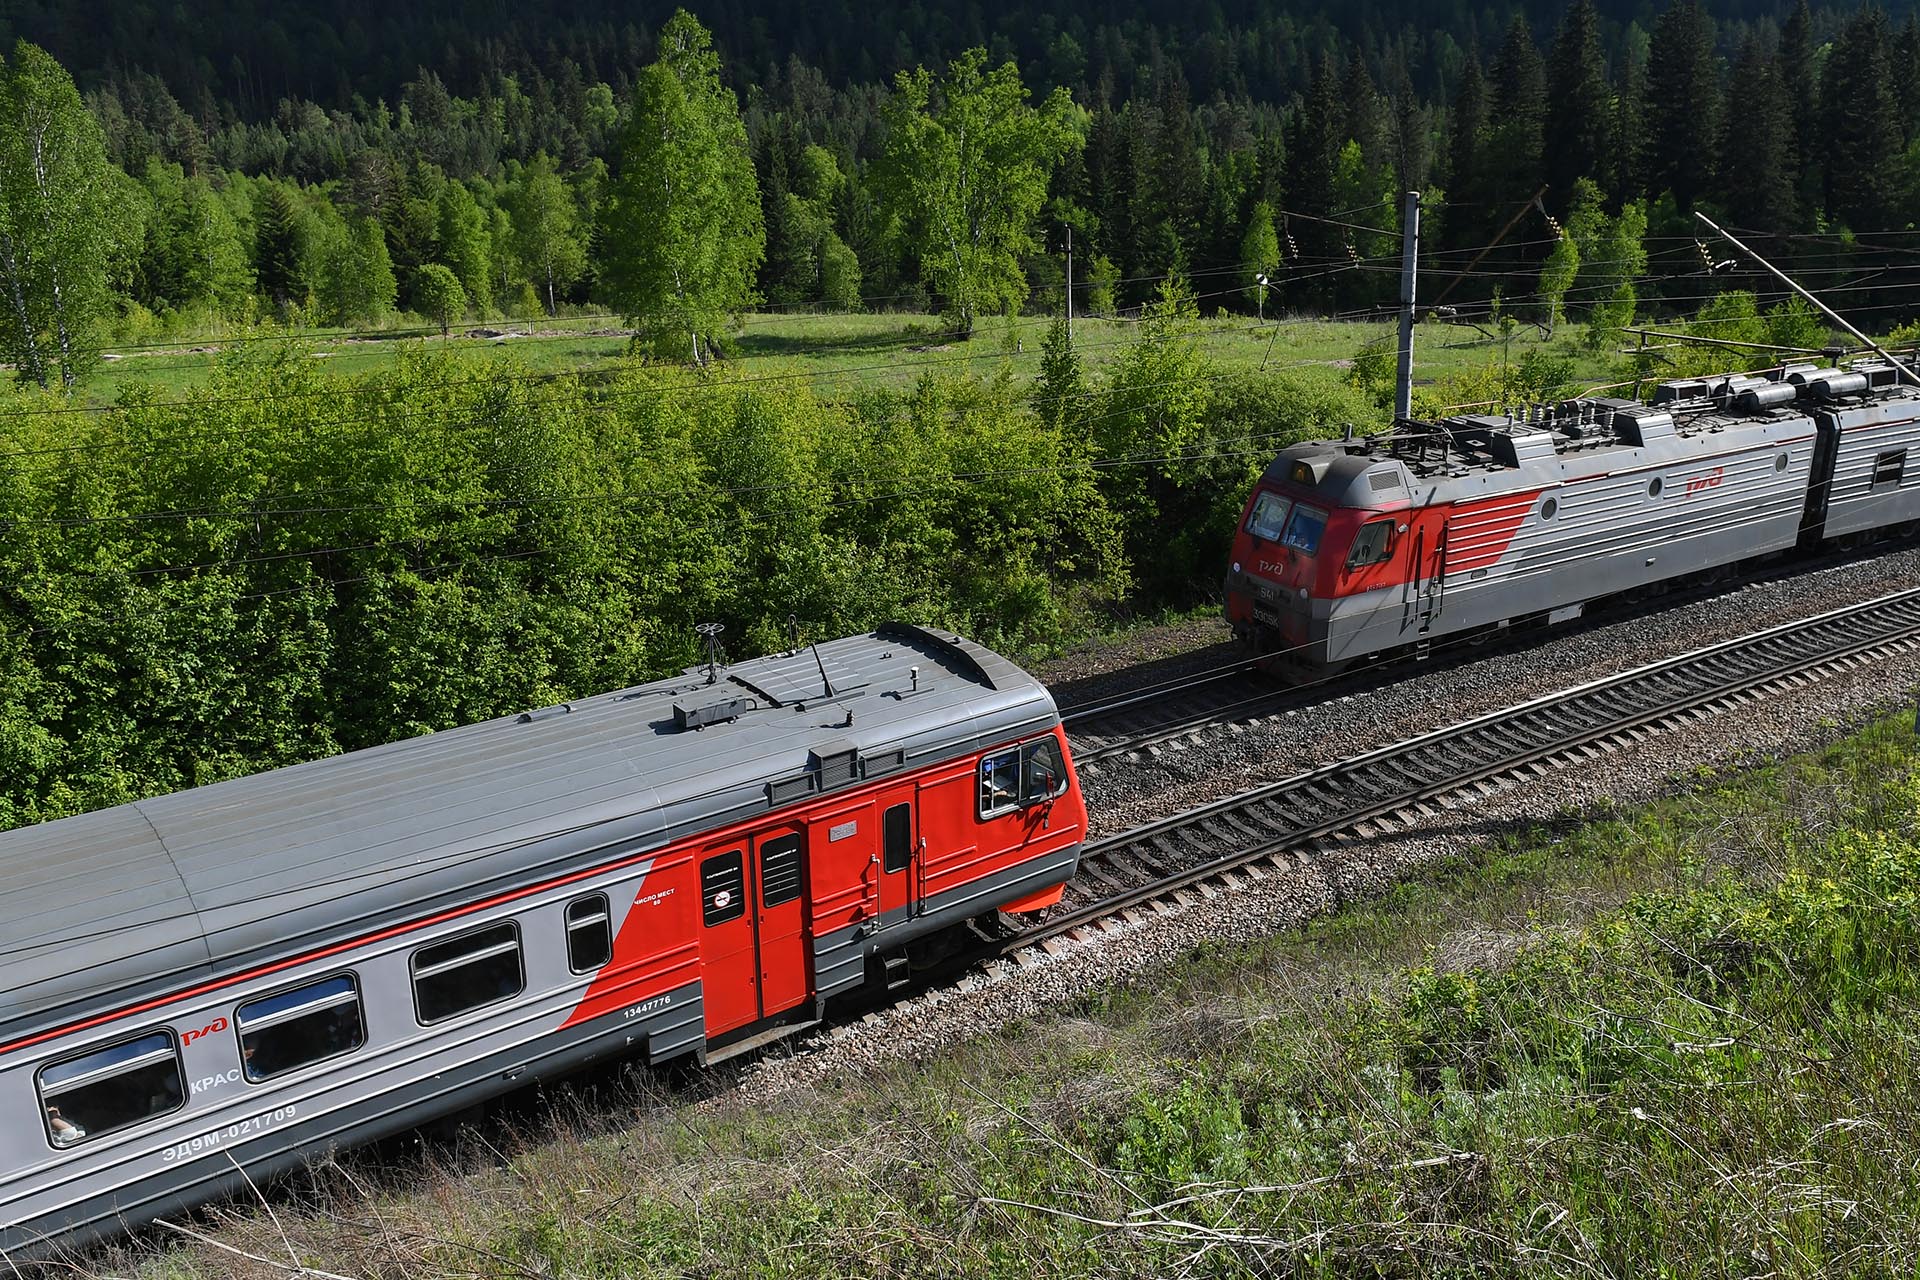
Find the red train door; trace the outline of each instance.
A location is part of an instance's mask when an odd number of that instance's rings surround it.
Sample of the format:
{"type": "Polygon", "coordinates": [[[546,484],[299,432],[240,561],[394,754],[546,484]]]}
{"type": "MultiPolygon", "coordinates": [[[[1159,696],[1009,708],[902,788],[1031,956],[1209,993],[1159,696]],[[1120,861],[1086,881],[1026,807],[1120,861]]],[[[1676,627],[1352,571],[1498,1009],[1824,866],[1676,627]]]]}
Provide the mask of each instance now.
{"type": "Polygon", "coordinates": [[[804,918],[805,834],[796,826],[784,825],[711,848],[701,861],[702,911],[702,987],[709,1039],[805,1002],[810,989],[810,964],[804,918]]]}
{"type": "Polygon", "coordinates": [[[810,968],[805,923],[805,834],[799,826],[786,826],[759,833],[754,838],[755,861],[759,872],[755,906],[759,954],[759,985],[762,1017],[799,1006],[808,996],[810,968]]]}
{"type": "Polygon", "coordinates": [[[709,849],[699,864],[702,899],[701,958],[702,992],[708,1038],[754,1021],[759,1016],[758,963],[754,937],[755,917],[748,909],[747,888],[752,880],[748,872],[749,843],[743,839],[709,849]]]}
{"type": "Polygon", "coordinates": [[[879,856],[876,913],[882,915],[906,906],[913,897],[912,882],[917,873],[919,828],[915,815],[916,788],[912,783],[889,790],[875,799],[881,815],[881,845],[879,856]]]}

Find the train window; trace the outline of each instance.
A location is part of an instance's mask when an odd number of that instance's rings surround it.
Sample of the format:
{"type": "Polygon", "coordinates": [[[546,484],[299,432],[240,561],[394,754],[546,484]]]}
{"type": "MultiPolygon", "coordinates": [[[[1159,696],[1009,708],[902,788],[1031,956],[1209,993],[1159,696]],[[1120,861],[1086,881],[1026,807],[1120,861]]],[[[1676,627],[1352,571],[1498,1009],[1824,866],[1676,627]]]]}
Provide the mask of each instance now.
{"type": "Polygon", "coordinates": [[[883,822],[884,872],[895,873],[905,869],[910,864],[912,849],[912,805],[903,803],[886,809],[883,822]]]}
{"type": "Polygon", "coordinates": [[[50,1064],[39,1071],[38,1084],[46,1134],[53,1147],[64,1148],[178,1109],[185,1102],[186,1090],[174,1038],[170,1032],[158,1031],[50,1064]]]}
{"type": "Polygon", "coordinates": [[[235,1015],[246,1079],[256,1083],[312,1063],[351,1052],[365,1043],[364,1021],[356,980],[350,975],[339,975],[242,1005],[235,1015]]]}
{"type": "Polygon", "coordinates": [[[1901,449],[1883,452],[1877,455],[1870,485],[1876,488],[1883,485],[1897,485],[1902,482],[1907,454],[1907,449],[1901,449]]]}
{"type": "Polygon", "coordinates": [[[984,756],[979,767],[979,788],[978,811],[982,818],[1017,808],[1020,802],[1019,776],[1020,752],[1015,748],[984,756]]]}
{"type": "Polygon", "coordinates": [[[758,849],[762,884],[761,901],[763,907],[770,908],[796,900],[801,896],[802,869],[802,837],[796,833],[761,842],[758,849]]]}
{"type": "Polygon", "coordinates": [[[1068,780],[1058,742],[1050,736],[1028,743],[1022,750],[1022,802],[1028,804],[1038,803],[1057,797],[1066,791],[1068,780]]]}
{"type": "Polygon", "coordinates": [[[701,863],[702,894],[704,922],[708,927],[740,918],[745,911],[743,852],[736,850],[708,858],[701,863]]]}
{"type": "Polygon", "coordinates": [[[1277,541],[1283,529],[1291,504],[1289,500],[1273,492],[1262,491],[1257,493],[1245,527],[1253,536],[1268,541],[1277,541]]]}
{"type": "Polygon", "coordinates": [[[1356,534],[1349,558],[1349,566],[1357,568],[1383,563],[1390,559],[1394,522],[1391,518],[1364,523],[1356,534]]]}
{"type": "Polygon", "coordinates": [[[413,985],[418,1017],[423,1026],[517,995],[525,986],[517,926],[508,921],[419,949],[412,956],[413,985]]]}
{"type": "Polygon", "coordinates": [[[605,894],[592,894],[569,903],[566,910],[566,933],[570,968],[575,973],[588,973],[604,967],[611,960],[612,948],[609,901],[605,894]]]}
{"type": "Polygon", "coordinates": [[[1309,555],[1316,553],[1324,530],[1327,518],[1326,513],[1303,505],[1295,509],[1282,540],[1283,545],[1297,549],[1309,555]]]}

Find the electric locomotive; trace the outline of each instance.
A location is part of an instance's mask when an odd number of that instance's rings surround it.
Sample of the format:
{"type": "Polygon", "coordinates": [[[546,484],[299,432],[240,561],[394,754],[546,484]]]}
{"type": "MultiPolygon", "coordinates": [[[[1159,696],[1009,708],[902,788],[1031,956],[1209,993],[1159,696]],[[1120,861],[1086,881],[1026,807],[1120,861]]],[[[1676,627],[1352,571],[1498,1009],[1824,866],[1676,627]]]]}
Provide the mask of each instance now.
{"type": "Polygon", "coordinates": [[[1920,449],[1920,392],[1880,361],[1841,369],[1794,365],[1768,376],[1732,375],[1662,384],[1649,404],[1612,398],[1580,398],[1516,414],[1470,414],[1400,425],[1388,435],[1297,443],[1278,454],[1251,493],[1234,539],[1225,587],[1226,615],[1236,637],[1284,674],[1330,675],[1357,660],[1427,648],[1521,623],[1569,621],[1598,598],[1659,588],[1677,579],[1721,572],[1742,561],[1845,538],[1872,536],[1920,521],[1920,469],[1908,466],[1909,450],[1920,449]]]}
{"type": "Polygon", "coordinates": [[[872,633],[270,772],[0,834],[0,1258],[138,1223],[286,1169],[329,1144],[367,1141],[604,1056],[715,1061],[815,1023],[834,995],[899,980],[973,919],[1050,906],[1075,871],[1088,820],[1056,707],[1044,686],[997,653],[948,633],[892,623],[872,633]]]}

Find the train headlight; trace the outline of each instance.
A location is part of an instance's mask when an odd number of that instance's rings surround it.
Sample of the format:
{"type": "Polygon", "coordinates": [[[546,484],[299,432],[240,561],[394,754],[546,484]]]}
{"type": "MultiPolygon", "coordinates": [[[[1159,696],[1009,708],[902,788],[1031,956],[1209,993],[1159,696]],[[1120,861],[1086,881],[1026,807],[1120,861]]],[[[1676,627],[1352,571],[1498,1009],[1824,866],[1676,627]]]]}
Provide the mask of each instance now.
{"type": "Polygon", "coordinates": [[[1233,562],[1231,565],[1231,570],[1234,574],[1238,574],[1242,572],[1242,566],[1240,562],[1233,562]]]}
{"type": "Polygon", "coordinates": [[[1305,600],[1310,598],[1310,593],[1309,589],[1305,587],[1300,587],[1298,594],[1300,599],[1305,600]]]}

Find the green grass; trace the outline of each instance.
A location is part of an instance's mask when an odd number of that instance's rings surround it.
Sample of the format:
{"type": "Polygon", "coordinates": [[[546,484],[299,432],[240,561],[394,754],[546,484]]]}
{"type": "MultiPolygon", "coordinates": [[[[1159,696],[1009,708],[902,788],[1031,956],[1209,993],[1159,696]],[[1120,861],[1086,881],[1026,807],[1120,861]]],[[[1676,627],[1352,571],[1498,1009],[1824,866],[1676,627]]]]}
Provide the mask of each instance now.
{"type": "MultiPolygon", "coordinates": [[[[1212,947],[1166,971],[922,1064],[886,1067],[765,1106],[719,1098],[702,1108],[644,1089],[615,1108],[556,1110],[478,1172],[321,1173],[310,1212],[235,1217],[219,1230],[225,1243],[350,1274],[940,1276],[1129,1275],[1912,1275],[1920,1261],[1920,1082],[1911,1066],[1920,1048],[1920,797],[1909,717],[1859,730],[1830,750],[1716,778],[1664,803],[1509,833],[1372,901],[1260,945],[1212,947]]],[[[219,1275],[232,1259],[198,1248],[162,1258],[106,1260],[151,1275],[219,1275]]]]}
{"type": "MultiPolygon", "coordinates": [[[[92,402],[112,403],[125,387],[149,387],[172,398],[211,380],[220,349],[234,341],[293,342],[334,371],[350,376],[378,370],[407,346],[449,351],[478,369],[511,366],[515,372],[556,373],[617,368],[628,359],[628,343],[613,319],[593,316],[508,321],[462,326],[445,338],[409,326],[393,337],[378,331],[237,331],[190,345],[115,349],[83,386],[92,402]],[[501,336],[471,336],[481,329],[501,336]]],[[[756,314],[729,341],[730,358],[755,371],[781,376],[806,374],[822,394],[849,394],[870,386],[904,387],[928,371],[991,376],[1002,371],[1022,380],[1036,377],[1049,317],[988,321],[969,342],[952,338],[936,317],[898,313],[824,314],[756,314]]],[[[1203,354],[1223,373],[1261,368],[1294,369],[1307,377],[1338,380],[1364,343],[1393,335],[1392,323],[1279,319],[1262,324],[1249,317],[1219,317],[1202,322],[1195,337],[1203,354]]],[[[1513,361],[1542,346],[1573,361],[1573,377],[1589,384],[1609,378],[1610,358],[1585,352],[1571,327],[1547,344],[1530,328],[1499,342],[1468,328],[1424,322],[1416,335],[1416,379],[1430,382],[1490,364],[1513,361]]],[[[1139,325],[1132,321],[1076,320],[1076,340],[1089,371],[1105,368],[1132,341],[1139,325]]]]}

